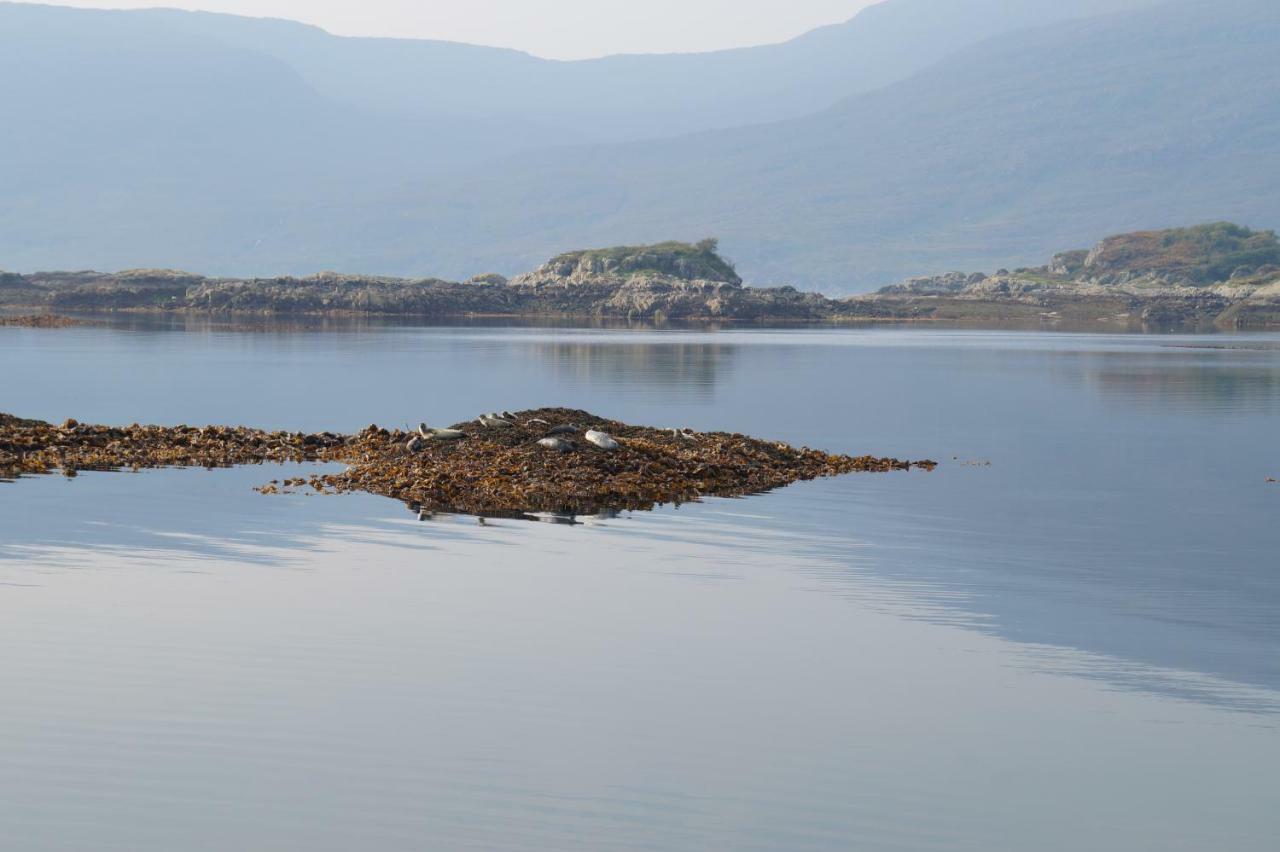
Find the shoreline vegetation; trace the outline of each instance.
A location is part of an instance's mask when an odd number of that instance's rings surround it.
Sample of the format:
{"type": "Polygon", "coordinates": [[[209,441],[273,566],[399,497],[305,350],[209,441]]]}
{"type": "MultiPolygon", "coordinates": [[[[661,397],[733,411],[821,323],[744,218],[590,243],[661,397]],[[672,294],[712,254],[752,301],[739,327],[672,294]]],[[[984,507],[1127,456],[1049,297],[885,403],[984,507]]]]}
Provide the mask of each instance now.
{"type": "Polygon", "coordinates": [[[58,311],[280,316],[345,315],[429,318],[544,318],[643,321],[701,321],[759,323],[838,323],[885,321],[1089,323],[1122,326],[1192,326],[1230,328],[1280,327],[1280,242],[1273,231],[1256,231],[1228,222],[1110,236],[1091,249],[1058,253],[1045,266],[987,273],[954,273],[910,279],[866,295],[837,298],[780,287],[746,287],[713,240],[575,251],[559,255],[534,270],[511,279],[490,272],[462,282],[326,273],[304,277],[210,278],[180,271],[145,269],[110,273],[88,272],[0,273],[0,310],[40,310],[45,314],[14,318],[0,324],[58,327],[80,323],[58,311]]]}
{"type": "Polygon", "coordinates": [[[216,467],[283,462],[337,462],[347,464],[345,471],[270,481],[256,489],[265,495],[302,487],[321,494],[364,492],[394,498],[420,513],[445,512],[517,517],[536,512],[590,514],[696,501],[704,496],[733,497],[765,492],[799,481],[848,473],[934,469],[936,462],[833,454],[735,434],[628,425],[579,410],[545,408],[465,421],[444,429],[397,430],[371,425],[355,434],[285,432],[222,426],[89,425],[70,419],[59,425],[0,414],[0,478],[60,472],[69,477],[86,470],[134,470],[163,467],[216,467]]]}

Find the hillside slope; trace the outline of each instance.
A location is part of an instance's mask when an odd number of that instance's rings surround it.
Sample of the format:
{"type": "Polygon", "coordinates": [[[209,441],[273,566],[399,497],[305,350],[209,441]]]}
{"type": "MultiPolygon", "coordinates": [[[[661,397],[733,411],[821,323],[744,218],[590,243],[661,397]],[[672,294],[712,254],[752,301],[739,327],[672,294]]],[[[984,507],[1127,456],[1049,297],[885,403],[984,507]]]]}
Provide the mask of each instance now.
{"type": "Polygon", "coordinates": [[[509,150],[551,144],[648,138],[801,116],[828,106],[843,97],[877,88],[923,69],[945,54],[989,37],[1029,26],[1150,4],[1156,0],[885,0],[850,19],[779,44],[702,53],[627,55],[568,62],[544,60],[518,51],[427,40],[339,37],[296,22],[164,9],[106,12],[0,2],[0,32],[19,42],[40,31],[59,33],[60,39],[102,45],[124,36],[137,45],[199,41],[268,58],[286,67],[317,94],[359,108],[489,130],[506,141],[509,150]]]}
{"type": "Polygon", "coordinates": [[[1280,5],[1267,0],[1226,0],[1220,3],[1178,2],[1155,9],[1029,31],[964,51],[922,74],[805,119],[644,145],[594,147],[532,155],[470,178],[464,186],[423,186],[417,210],[390,225],[388,250],[403,263],[449,270],[480,244],[516,268],[569,240],[602,243],[657,239],[673,232],[714,231],[747,277],[852,292],[929,269],[1026,264],[1065,244],[1089,244],[1106,234],[1153,226],[1228,218],[1268,225],[1280,218],[1280,5]],[[411,249],[391,233],[395,229],[449,236],[411,249]]]}
{"type": "MultiPolygon", "coordinates": [[[[200,268],[216,274],[302,273],[321,268],[464,277],[479,268],[513,274],[566,245],[656,242],[678,234],[716,233],[745,277],[847,294],[925,271],[1027,264],[1063,245],[1089,244],[1108,233],[1190,221],[1233,219],[1271,226],[1279,222],[1280,6],[1269,0],[1226,0],[1212,4],[1184,2],[1016,32],[953,54],[917,75],[803,118],[644,143],[580,145],[498,157],[511,136],[563,143],[580,138],[577,128],[540,138],[539,126],[510,123],[500,130],[349,101],[334,85],[250,44],[204,32],[158,40],[130,13],[109,13],[70,41],[56,14],[44,31],[0,29],[0,95],[23,132],[0,135],[0,264],[10,269],[153,266],[200,268]],[[483,163],[459,168],[456,149],[483,163]]],[[[855,18],[913,8],[924,0],[894,0],[855,18]]],[[[992,10],[1039,8],[1008,0],[965,0],[992,10]]],[[[464,90],[450,80],[435,87],[446,94],[464,90]]],[[[541,61],[499,51],[516,63],[541,61]]],[[[231,28],[243,20],[211,16],[231,28]]],[[[810,35],[835,39],[840,28],[810,35]]]]}

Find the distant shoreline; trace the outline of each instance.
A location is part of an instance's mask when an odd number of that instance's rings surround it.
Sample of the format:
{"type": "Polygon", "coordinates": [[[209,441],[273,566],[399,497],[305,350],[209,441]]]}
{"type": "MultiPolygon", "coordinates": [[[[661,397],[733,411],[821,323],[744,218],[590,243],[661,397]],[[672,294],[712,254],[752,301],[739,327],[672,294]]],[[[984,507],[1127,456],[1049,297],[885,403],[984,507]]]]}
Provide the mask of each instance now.
{"type": "Polygon", "coordinates": [[[1194,302],[1133,300],[1126,303],[1109,298],[1069,297],[1046,303],[1015,301],[944,299],[928,296],[891,300],[863,297],[870,310],[862,311],[862,300],[857,296],[830,312],[798,317],[792,313],[753,312],[740,316],[710,313],[636,314],[536,310],[496,311],[330,308],[300,308],[287,304],[249,308],[227,307],[116,305],[98,298],[90,305],[72,303],[0,302],[0,327],[59,329],[80,327],[111,318],[176,318],[279,321],[298,320],[373,320],[404,321],[548,323],[555,324],[581,323],[619,326],[670,327],[684,325],[720,325],[738,327],[842,327],[887,324],[925,326],[1132,330],[1152,329],[1263,330],[1280,328],[1280,312],[1257,317],[1241,316],[1224,322],[1217,311],[1207,310],[1194,302]]]}
{"type": "Polygon", "coordinates": [[[0,273],[0,312],[171,314],[274,317],[377,316],[421,319],[490,319],[732,323],[737,324],[846,325],[872,322],[951,323],[1035,323],[1043,326],[1092,325],[1103,327],[1280,328],[1280,242],[1274,234],[1224,222],[1108,237],[1092,249],[1058,253],[1046,266],[984,273],[954,273],[910,279],[872,294],[835,298],[790,287],[748,287],[718,253],[715,239],[572,251],[558,255],[531,272],[509,279],[497,274],[483,274],[464,282],[323,273],[305,277],[211,278],[180,271],[147,269],[108,273],[90,272],[0,273]]]}
{"type": "MultiPolygon", "coordinates": [[[[0,307],[0,327],[52,330],[99,327],[122,323],[172,320],[239,329],[286,329],[322,331],[331,321],[339,329],[366,322],[379,325],[507,327],[561,329],[643,330],[776,329],[829,329],[879,327],[1110,333],[1178,332],[1191,333],[1218,333],[1236,331],[1264,331],[1280,329],[1280,322],[1230,325],[1216,324],[1209,320],[1177,322],[1146,322],[1135,316],[1106,316],[1010,313],[972,311],[953,315],[906,316],[850,316],[810,319],[756,317],[748,319],[719,316],[662,318],[572,314],[451,314],[447,313],[419,314],[339,310],[300,312],[194,309],[149,309],[133,308],[82,310],[38,315],[50,319],[45,322],[33,322],[29,313],[15,316],[4,312],[11,306],[0,307]]],[[[18,310],[32,311],[29,305],[18,310]]]]}

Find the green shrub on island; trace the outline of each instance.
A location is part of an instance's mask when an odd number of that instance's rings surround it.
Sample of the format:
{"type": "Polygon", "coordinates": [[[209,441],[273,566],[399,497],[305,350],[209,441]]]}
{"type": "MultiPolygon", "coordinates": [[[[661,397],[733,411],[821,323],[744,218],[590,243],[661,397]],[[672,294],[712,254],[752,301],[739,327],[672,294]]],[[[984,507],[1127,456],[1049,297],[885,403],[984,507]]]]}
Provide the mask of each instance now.
{"type": "Polygon", "coordinates": [[[1121,273],[1164,276],[1200,285],[1215,283],[1252,274],[1266,266],[1280,266],[1280,241],[1273,230],[1258,231],[1229,222],[1216,222],[1196,226],[1155,231],[1145,231],[1108,237],[1090,252],[1084,266],[1089,274],[1121,273]]]}
{"type": "Polygon", "coordinates": [[[732,264],[718,254],[718,239],[708,238],[692,244],[676,241],[669,241],[648,245],[630,245],[572,251],[555,256],[548,265],[562,269],[566,275],[570,270],[585,268],[591,271],[625,275],[635,273],[651,272],[692,280],[703,280],[739,284],[741,280],[732,264]]]}

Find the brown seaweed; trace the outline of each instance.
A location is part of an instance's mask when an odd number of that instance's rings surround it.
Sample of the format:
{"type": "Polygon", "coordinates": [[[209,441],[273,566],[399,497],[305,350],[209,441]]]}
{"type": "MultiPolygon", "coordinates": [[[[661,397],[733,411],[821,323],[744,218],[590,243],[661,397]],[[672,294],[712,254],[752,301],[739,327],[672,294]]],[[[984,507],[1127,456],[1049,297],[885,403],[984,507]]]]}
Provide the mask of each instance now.
{"type": "Polygon", "coordinates": [[[314,474],[266,484],[257,490],[267,494],[302,486],[321,493],[367,492],[394,498],[420,510],[506,515],[537,511],[582,514],[621,509],[648,509],[660,504],[689,502],[704,496],[740,496],[768,491],[797,481],[848,473],[933,469],[935,462],[834,454],[725,432],[697,433],[630,425],[578,410],[547,408],[516,412],[513,426],[494,430],[472,421],[455,424],[467,437],[452,441],[412,441],[417,432],[370,426],[356,434],[286,432],[222,426],[88,425],[69,420],[59,425],[0,415],[0,477],[60,471],[70,477],[82,470],[112,470],[178,466],[221,467],[272,462],[340,462],[348,465],[343,472],[314,474]],[[618,449],[604,450],[578,439],[567,453],[538,445],[539,440],[569,423],[577,430],[598,429],[617,438],[618,449]]]}

